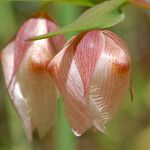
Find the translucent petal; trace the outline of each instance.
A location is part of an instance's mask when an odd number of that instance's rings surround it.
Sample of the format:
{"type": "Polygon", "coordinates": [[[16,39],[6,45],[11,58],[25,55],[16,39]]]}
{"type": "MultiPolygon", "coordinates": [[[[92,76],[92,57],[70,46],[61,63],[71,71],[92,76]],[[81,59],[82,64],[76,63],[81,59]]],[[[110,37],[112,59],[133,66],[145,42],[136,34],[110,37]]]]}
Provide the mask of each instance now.
{"type": "Polygon", "coordinates": [[[105,129],[104,126],[112,117],[120,105],[122,101],[124,92],[127,88],[129,86],[130,80],[130,58],[126,49],[123,45],[121,46],[115,42],[115,40],[111,38],[112,37],[104,34],[105,38],[105,48],[101,54],[98,61],[94,72],[92,78],[89,90],[89,93],[87,97],[87,101],[92,114],[94,119],[94,123],[95,127],[102,131],[106,130],[105,129]],[[121,48],[124,47],[124,49],[121,48]]]}
{"type": "Polygon", "coordinates": [[[68,43],[65,48],[58,53],[50,63],[48,69],[51,75],[54,79],[61,93],[64,97],[64,100],[65,110],[69,123],[75,134],[79,136],[80,135],[84,133],[92,124],[89,112],[86,107],[85,103],[85,99],[83,98],[84,92],[82,81],[77,67],[75,61],[73,57],[74,51],[73,47],[70,47],[70,43],[71,43],[75,40],[73,38],[72,41],[68,43]],[[84,121],[84,125],[83,123],[84,121]]]}
{"type": "MultiPolygon", "coordinates": [[[[47,38],[46,40],[35,41],[27,48],[23,58],[20,65],[19,69],[13,79],[9,87],[9,93],[16,109],[18,113],[21,118],[24,125],[27,133],[30,139],[32,138],[32,133],[36,130],[41,138],[43,138],[50,128],[56,121],[56,114],[55,116],[56,110],[55,111],[56,103],[56,90],[53,81],[47,72],[47,66],[48,64],[55,54],[55,51],[52,46],[49,42],[47,38]]],[[[2,53],[3,60],[2,60],[7,86],[11,79],[13,73],[15,54],[15,40],[12,45],[7,47],[9,53],[12,55],[8,57],[5,49],[2,53]]],[[[37,26],[39,27],[36,32],[39,34],[46,33],[47,29],[45,20],[38,20],[37,26]]]]}
{"type": "MultiPolygon", "coordinates": [[[[27,134],[29,139],[31,140],[32,129],[31,128],[30,119],[31,119],[29,114],[30,110],[30,108],[28,108],[27,102],[24,98],[21,91],[19,82],[16,81],[16,77],[15,76],[9,89],[9,94],[11,98],[13,104],[18,114],[21,118],[22,121],[27,134]]],[[[6,47],[2,50],[1,56],[1,60],[4,74],[6,85],[8,86],[9,83],[13,72],[13,68],[14,50],[14,41],[13,41],[6,47]]]]}
{"type": "MultiPolygon", "coordinates": [[[[12,77],[16,74],[20,64],[25,54],[27,49],[31,46],[33,42],[27,40],[29,39],[36,36],[48,33],[49,32],[55,31],[58,27],[56,24],[46,13],[40,12],[41,13],[37,13],[25,22],[21,27],[16,35],[15,42],[15,52],[14,65],[12,77]]],[[[65,42],[65,37],[62,35],[60,35],[49,39],[49,44],[53,50],[52,52],[55,54],[59,51],[60,51],[63,46],[65,42]]]]}
{"type": "Polygon", "coordinates": [[[26,52],[26,53],[18,71],[16,75],[16,79],[19,81],[24,97],[26,98],[31,110],[30,115],[32,119],[31,121],[32,123],[32,130],[36,130],[36,128],[38,132],[40,137],[43,138],[53,124],[55,123],[56,119],[56,91],[55,86],[52,79],[47,72],[47,66],[50,61],[53,57],[53,53],[50,52],[54,49],[52,49],[49,44],[48,39],[44,40],[36,41],[33,42],[26,52]]]}

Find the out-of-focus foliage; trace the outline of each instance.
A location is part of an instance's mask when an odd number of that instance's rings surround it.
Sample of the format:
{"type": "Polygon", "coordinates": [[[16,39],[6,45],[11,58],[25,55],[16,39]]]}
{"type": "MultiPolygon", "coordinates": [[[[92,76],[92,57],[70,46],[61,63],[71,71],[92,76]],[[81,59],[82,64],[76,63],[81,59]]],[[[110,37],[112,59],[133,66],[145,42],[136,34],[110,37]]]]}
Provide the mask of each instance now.
{"type": "MultiPolygon", "coordinates": [[[[58,99],[58,121],[53,130],[51,140],[43,141],[42,142],[48,145],[49,149],[66,150],[150,150],[150,116],[149,118],[150,110],[150,11],[130,5],[123,9],[126,19],[121,23],[111,29],[118,34],[127,44],[132,55],[132,77],[134,96],[134,100],[133,104],[130,100],[129,91],[126,96],[125,100],[116,116],[114,118],[108,125],[108,136],[95,131],[90,130],[82,136],[78,138],[75,137],[69,127],[64,114],[62,99],[58,99]]],[[[39,150],[44,149],[39,146],[38,141],[31,144],[28,142],[19,120],[11,104],[7,94],[2,72],[0,74],[1,83],[0,86],[0,150],[30,150],[34,149],[39,150]]],[[[20,1],[22,2],[14,1],[0,1],[0,50],[7,43],[10,41],[21,24],[34,12],[40,8],[40,2],[20,1]]],[[[53,4],[47,9],[62,27],[70,23],[78,17],[81,13],[85,11],[86,7],[74,6],[75,5],[53,4]]],[[[73,34],[68,34],[69,39],[73,34]]]]}

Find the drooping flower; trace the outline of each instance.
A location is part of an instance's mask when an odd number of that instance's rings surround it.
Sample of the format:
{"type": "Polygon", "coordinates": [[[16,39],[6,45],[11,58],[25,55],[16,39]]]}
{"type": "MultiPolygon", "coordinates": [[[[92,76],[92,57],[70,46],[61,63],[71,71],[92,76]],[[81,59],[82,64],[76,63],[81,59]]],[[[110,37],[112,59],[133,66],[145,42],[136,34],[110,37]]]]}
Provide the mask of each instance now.
{"type": "Polygon", "coordinates": [[[131,2],[136,4],[140,6],[147,7],[145,8],[150,8],[150,0],[130,0],[131,2]]]}
{"type": "Polygon", "coordinates": [[[119,37],[110,31],[102,30],[93,30],[88,32],[82,33],[74,37],[66,43],[64,47],[53,59],[48,66],[48,71],[55,81],[55,82],[61,93],[64,97],[64,102],[65,112],[68,119],[70,125],[75,135],[79,136],[83,134],[86,130],[93,126],[102,132],[106,132],[105,124],[111,119],[117,110],[121,103],[125,91],[128,87],[130,82],[131,60],[126,46],[119,37]]]}
{"type": "Polygon", "coordinates": [[[46,70],[48,64],[57,52],[60,51],[64,44],[65,40],[63,35],[58,36],[50,39],[45,39],[37,41],[27,41],[29,38],[50,32],[55,31],[58,27],[54,21],[47,14],[42,12],[38,12],[33,16],[26,21],[21,27],[16,35],[15,39],[11,42],[3,49],[1,54],[1,58],[5,80],[8,88],[9,94],[12,100],[13,105],[15,108],[22,121],[27,134],[30,140],[32,139],[32,135],[35,131],[39,134],[40,138],[43,138],[50,128],[55,122],[56,118],[55,117],[56,107],[55,109],[56,101],[56,94],[55,85],[52,80],[52,79],[48,74],[46,70]]]}

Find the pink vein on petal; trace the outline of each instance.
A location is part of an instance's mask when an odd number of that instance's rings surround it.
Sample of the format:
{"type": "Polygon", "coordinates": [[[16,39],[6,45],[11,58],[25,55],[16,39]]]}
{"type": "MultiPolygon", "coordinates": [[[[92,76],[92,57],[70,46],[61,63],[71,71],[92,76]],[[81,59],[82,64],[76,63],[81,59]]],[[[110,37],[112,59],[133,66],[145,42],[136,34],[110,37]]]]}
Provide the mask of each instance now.
{"type": "Polygon", "coordinates": [[[121,40],[119,36],[108,30],[103,30],[102,33],[103,31],[104,35],[106,35],[110,37],[112,40],[113,38],[113,42],[114,40],[118,46],[119,45],[122,49],[123,50],[129,51],[128,50],[128,49],[125,43],[121,40]]]}
{"type": "Polygon", "coordinates": [[[95,68],[97,61],[104,46],[104,40],[103,35],[99,32],[95,30],[90,32],[89,32],[82,38],[80,42],[77,46],[75,53],[75,59],[81,75],[82,81],[84,85],[84,94],[86,94],[88,87],[90,83],[91,78],[95,68]]]}
{"type": "MultiPolygon", "coordinates": [[[[64,35],[59,35],[54,37],[53,37],[49,39],[50,43],[52,43],[54,48],[56,52],[59,52],[63,47],[65,43],[66,42],[65,37],[64,35]]],[[[46,22],[48,30],[48,32],[52,32],[59,28],[57,24],[56,23],[49,20],[46,21],[46,22]]]]}
{"type": "Polygon", "coordinates": [[[36,35],[36,31],[35,33],[36,28],[35,28],[37,23],[37,19],[33,19],[35,18],[31,19],[30,19],[23,24],[18,33],[16,36],[15,43],[15,48],[14,63],[13,71],[10,82],[9,81],[8,88],[9,88],[11,84],[13,79],[19,68],[21,62],[27,49],[31,44],[31,42],[27,41],[26,40],[36,35]]]}

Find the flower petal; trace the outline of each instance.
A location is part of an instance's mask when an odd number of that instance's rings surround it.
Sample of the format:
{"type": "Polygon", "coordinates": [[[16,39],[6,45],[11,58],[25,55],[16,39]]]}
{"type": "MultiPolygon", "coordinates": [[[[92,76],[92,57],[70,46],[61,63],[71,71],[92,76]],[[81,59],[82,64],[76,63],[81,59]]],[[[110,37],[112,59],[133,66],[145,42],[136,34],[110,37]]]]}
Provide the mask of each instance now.
{"type": "MultiPolygon", "coordinates": [[[[32,132],[31,128],[30,119],[31,119],[29,115],[29,109],[25,99],[24,98],[22,94],[22,92],[20,88],[20,84],[17,82],[15,80],[16,77],[15,76],[9,89],[9,93],[13,104],[16,109],[17,112],[20,117],[21,117],[24,127],[30,141],[32,138],[32,132]]],[[[12,41],[8,46],[4,48],[1,54],[1,59],[4,75],[6,84],[8,87],[9,82],[10,82],[13,71],[13,67],[14,61],[13,62],[14,56],[14,50],[15,46],[14,45],[14,41],[12,41]]]]}
{"type": "Polygon", "coordinates": [[[91,119],[90,119],[87,117],[85,117],[87,116],[82,114],[85,113],[85,110],[81,107],[77,105],[74,105],[74,103],[69,103],[69,99],[68,99],[64,101],[65,114],[66,114],[68,120],[74,134],[79,137],[80,136],[88,129],[92,126],[92,124],[91,119]]]}
{"type": "Polygon", "coordinates": [[[55,86],[52,79],[47,72],[47,66],[50,61],[53,57],[54,56],[52,47],[51,46],[47,38],[42,40],[36,41],[35,40],[32,44],[27,50],[23,60],[17,73],[17,79],[19,82],[21,86],[21,88],[23,92],[24,97],[26,98],[31,109],[32,123],[32,130],[36,130],[36,128],[38,132],[40,137],[43,138],[53,124],[55,123],[56,119],[56,91],[55,86]]]}
{"type": "Polygon", "coordinates": [[[57,86],[64,97],[64,99],[65,111],[71,127],[74,131],[75,134],[79,136],[80,135],[84,133],[92,124],[89,112],[86,107],[84,98],[83,97],[84,91],[82,82],[77,66],[76,66],[74,58],[73,59],[74,53],[74,47],[71,47],[70,44],[73,45],[70,43],[74,42],[74,37],[72,40],[67,43],[69,44],[65,46],[64,49],[59,52],[53,59],[50,63],[48,69],[50,73],[50,74],[54,79],[56,83],[57,86]],[[84,125],[83,123],[84,121],[84,125]],[[82,123],[82,127],[81,125],[82,123]]]}
{"type": "MultiPolygon", "coordinates": [[[[53,37],[49,39],[50,43],[54,44],[53,45],[53,49],[54,48],[56,52],[58,52],[62,49],[64,45],[66,40],[65,41],[65,36],[63,35],[60,35],[53,37]]],[[[52,32],[59,28],[56,23],[55,23],[51,21],[48,20],[46,21],[47,23],[48,32],[52,32]]]]}
{"type": "Polygon", "coordinates": [[[95,70],[93,74],[89,91],[88,100],[87,102],[88,104],[94,119],[94,126],[100,130],[105,132],[105,128],[104,127],[106,123],[110,120],[118,108],[122,101],[123,96],[124,92],[127,88],[129,86],[130,80],[130,69],[131,71],[130,64],[130,58],[126,48],[122,49],[123,45],[121,46],[116,43],[111,37],[112,36],[105,35],[105,48],[101,54],[96,66],[95,70]]]}
{"type": "Polygon", "coordinates": [[[76,48],[75,55],[75,60],[79,69],[84,86],[85,93],[87,92],[91,78],[95,68],[97,61],[98,57],[99,59],[100,54],[104,47],[104,42],[103,38],[104,38],[102,34],[99,32],[95,30],[94,30],[85,34],[84,36],[78,44],[76,48]]]}
{"type": "MultiPolygon", "coordinates": [[[[33,37],[48,33],[49,32],[55,31],[58,27],[54,21],[45,13],[41,12],[39,12],[34,15],[22,25],[19,31],[16,36],[15,43],[15,52],[14,65],[12,77],[13,78],[19,68],[19,64],[20,65],[23,58],[27,49],[31,46],[32,46],[33,41],[26,41],[29,39],[33,37]]],[[[65,42],[65,37],[62,35],[60,35],[49,39],[49,42],[53,53],[56,54],[63,46],[65,42]]],[[[10,83],[11,85],[11,80],[10,83]]]]}
{"type": "MultiPolygon", "coordinates": [[[[56,122],[56,95],[56,91],[55,86],[52,79],[49,75],[46,70],[48,64],[55,54],[52,46],[49,42],[47,38],[43,40],[35,41],[28,47],[18,70],[12,81],[12,83],[9,88],[9,93],[16,109],[18,113],[22,120],[29,138],[32,139],[32,135],[35,130],[37,130],[40,137],[43,138],[52,125],[56,122]]],[[[11,56],[7,56],[9,54],[5,54],[5,49],[2,53],[3,58],[2,62],[4,66],[3,68],[5,72],[7,87],[11,79],[13,72],[14,62],[15,53],[14,55],[15,49],[15,41],[12,45],[7,48],[11,56]],[[12,57],[8,59],[7,57],[12,57]],[[12,61],[10,63],[9,59],[12,61]]],[[[44,21],[46,20],[42,20],[37,23],[41,27],[37,31],[38,35],[44,32],[47,32],[47,28],[42,24],[47,22],[44,21]]]]}
{"type": "Polygon", "coordinates": [[[23,58],[27,48],[33,43],[26,40],[36,35],[37,29],[37,19],[32,18],[30,19],[23,24],[20,29],[16,36],[15,43],[15,48],[14,61],[13,72],[9,85],[9,87],[13,78],[17,72],[20,64],[23,58]]]}
{"type": "Polygon", "coordinates": [[[64,36],[57,36],[57,38],[46,39],[35,41],[27,41],[29,38],[43,34],[45,34],[50,31],[54,31],[58,27],[55,23],[46,13],[41,12],[37,13],[25,22],[21,27],[19,31],[16,36],[15,40],[6,47],[2,52],[2,61],[5,78],[6,82],[9,92],[11,98],[14,106],[22,121],[25,127],[27,134],[31,141],[33,132],[38,133],[39,137],[43,138],[49,130],[52,125],[56,122],[56,89],[52,79],[49,75],[47,71],[47,67],[49,63],[54,56],[62,47],[65,41],[64,36]]]}

